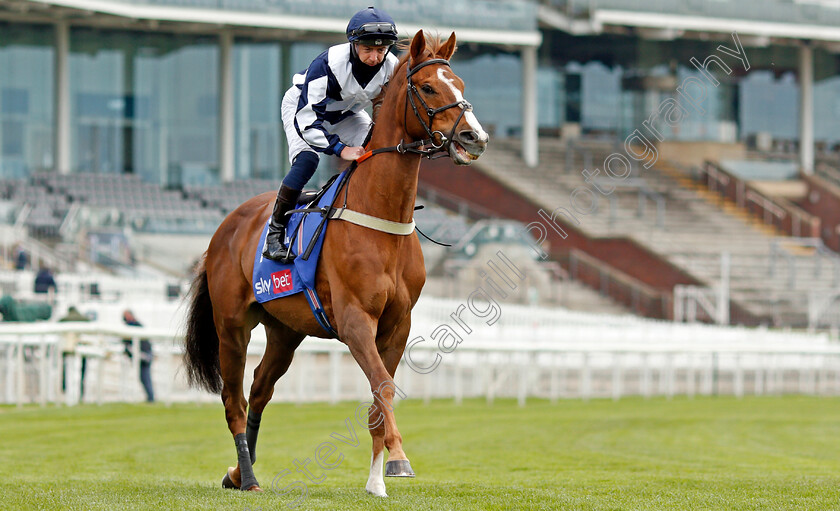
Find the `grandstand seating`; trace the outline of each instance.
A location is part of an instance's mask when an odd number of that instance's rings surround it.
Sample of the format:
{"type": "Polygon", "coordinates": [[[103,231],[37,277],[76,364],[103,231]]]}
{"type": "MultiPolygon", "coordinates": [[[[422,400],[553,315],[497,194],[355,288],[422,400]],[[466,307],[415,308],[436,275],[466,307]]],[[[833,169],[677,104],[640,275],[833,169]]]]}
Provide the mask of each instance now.
{"type": "MultiPolygon", "coordinates": [[[[62,175],[51,173],[42,173],[25,180],[0,181],[0,197],[19,206],[28,205],[31,209],[24,222],[30,233],[40,238],[58,239],[63,224],[74,224],[76,229],[115,228],[129,227],[134,231],[133,248],[137,256],[159,270],[186,276],[225,214],[255,195],[274,190],[276,183],[264,180],[242,180],[220,186],[187,185],[183,190],[167,189],[142,181],[139,176],[130,174],[81,174],[62,175]],[[176,244],[166,235],[177,235],[179,240],[176,244]]],[[[491,223],[477,230],[468,216],[486,217],[488,213],[479,211],[475,206],[450,201],[446,206],[458,208],[459,214],[436,204],[447,200],[440,191],[423,190],[425,197],[417,201],[426,207],[416,213],[417,226],[421,231],[437,242],[453,245],[453,249],[444,249],[420,237],[424,251],[429,279],[428,292],[448,295],[455,291],[446,281],[454,276],[444,274],[443,267],[446,260],[456,257],[467,259],[475,255],[477,247],[487,243],[521,244],[521,240],[503,234],[519,230],[491,223]]],[[[539,294],[539,302],[559,304],[572,308],[621,313],[628,312],[612,300],[581,286],[564,283],[561,292],[545,290],[539,294]]],[[[558,275],[552,275],[553,283],[545,284],[550,289],[554,289],[558,275]]],[[[524,303],[532,299],[523,294],[519,299],[524,303]]]]}
{"type": "MultiPolygon", "coordinates": [[[[634,168],[632,175],[608,198],[596,193],[599,202],[595,212],[586,215],[576,214],[580,224],[575,226],[591,238],[628,237],[661,255],[708,286],[716,286],[720,277],[720,257],[725,251],[731,254],[731,297],[733,302],[773,324],[804,326],[807,322],[807,298],[809,293],[836,289],[835,275],[840,269],[834,262],[821,261],[824,257],[788,244],[774,232],[763,227],[744,215],[725,207],[715,195],[704,192],[693,184],[690,172],[660,162],[651,169],[634,168]]],[[[608,142],[578,142],[575,148],[558,139],[541,139],[540,166],[530,169],[518,157],[519,140],[495,140],[478,164],[479,168],[507,186],[535,200],[549,211],[561,206],[573,211],[569,197],[577,187],[587,186],[581,170],[602,168],[604,159],[615,150],[608,142]]],[[[611,186],[604,180],[602,188],[611,186]]]]}
{"type": "Polygon", "coordinates": [[[248,199],[266,192],[276,192],[278,184],[276,181],[268,180],[249,179],[236,181],[220,186],[203,186],[189,185],[185,186],[185,196],[201,201],[205,207],[221,209],[225,214],[233,210],[248,199]]]}
{"type": "Polygon", "coordinates": [[[130,174],[83,174],[61,175],[53,173],[39,173],[26,180],[9,180],[0,182],[0,197],[19,205],[28,204],[31,209],[24,221],[31,235],[43,238],[57,238],[62,224],[73,206],[84,207],[94,210],[116,212],[111,218],[113,225],[122,226],[130,224],[134,229],[166,232],[179,231],[199,231],[212,232],[223,219],[222,211],[217,207],[206,207],[204,202],[194,197],[186,196],[181,190],[167,190],[155,185],[143,182],[138,176],[130,174]]]}

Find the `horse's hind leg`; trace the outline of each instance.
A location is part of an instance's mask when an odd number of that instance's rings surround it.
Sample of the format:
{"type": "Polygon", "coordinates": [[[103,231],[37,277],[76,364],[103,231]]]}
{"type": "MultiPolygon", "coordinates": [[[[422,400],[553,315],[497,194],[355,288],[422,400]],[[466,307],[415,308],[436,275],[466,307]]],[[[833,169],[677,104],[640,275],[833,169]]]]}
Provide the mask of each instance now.
{"type": "MultiPolygon", "coordinates": [[[[294,352],[305,336],[292,330],[275,319],[267,315],[263,320],[267,336],[267,343],[265,352],[261,361],[254,372],[254,380],[250,393],[246,434],[252,465],[256,460],[256,444],[262,413],[273,395],[275,383],[286,372],[292,361],[294,352]]],[[[240,469],[237,465],[234,481],[238,481],[240,469]]]]}
{"type": "Polygon", "coordinates": [[[247,346],[250,339],[250,332],[257,322],[256,315],[246,309],[244,305],[241,310],[228,315],[220,308],[214,308],[214,318],[219,339],[219,353],[220,367],[223,384],[221,396],[224,404],[227,423],[235,441],[240,472],[237,474],[240,484],[234,484],[231,480],[231,469],[221,483],[226,487],[240,487],[245,490],[261,491],[253,472],[245,433],[246,429],[246,402],[243,391],[243,379],[247,353],[247,346]]]}

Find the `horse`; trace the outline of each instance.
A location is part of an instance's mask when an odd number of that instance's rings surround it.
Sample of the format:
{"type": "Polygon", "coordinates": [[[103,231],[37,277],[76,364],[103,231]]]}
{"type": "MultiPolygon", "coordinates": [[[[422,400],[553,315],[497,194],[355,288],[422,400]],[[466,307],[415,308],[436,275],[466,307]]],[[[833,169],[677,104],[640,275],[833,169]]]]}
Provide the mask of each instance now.
{"type": "MultiPolygon", "coordinates": [[[[258,304],[252,286],[252,272],[261,232],[271,212],[275,194],[268,192],[246,201],[226,217],[212,237],[192,284],[186,330],[184,360],[190,384],[221,395],[226,419],[237,449],[237,466],[229,468],[222,486],[250,491],[262,491],[253,472],[261,414],[272,397],[276,381],[288,370],[295,351],[305,336],[331,338],[316,320],[302,293],[258,304]],[[245,359],[251,331],[261,322],[268,338],[264,354],[256,369],[247,402],[243,392],[245,359]]],[[[364,489],[376,496],[387,497],[383,473],[384,449],[388,449],[386,476],[415,476],[403,448],[393,409],[395,371],[405,349],[411,322],[411,311],[419,297],[427,276],[417,235],[398,235],[343,221],[332,220],[324,235],[323,248],[316,272],[316,293],[321,297],[327,318],[366,376],[375,399],[369,410],[368,425],[373,443],[369,477],[364,489]]],[[[469,164],[484,152],[489,138],[472,112],[472,107],[463,97],[464,83],[451,69],[448,61],[457,48],[454,31],[445,43],[420,31],[413,37],[387,85],[375,102],[374,124],[367,147],[372,148],[359,162],[345,188],[334,200],[365,214],[394,223],[412,226],[421,158],[433,154],[448,155],[457,165],[469,164]]]]}

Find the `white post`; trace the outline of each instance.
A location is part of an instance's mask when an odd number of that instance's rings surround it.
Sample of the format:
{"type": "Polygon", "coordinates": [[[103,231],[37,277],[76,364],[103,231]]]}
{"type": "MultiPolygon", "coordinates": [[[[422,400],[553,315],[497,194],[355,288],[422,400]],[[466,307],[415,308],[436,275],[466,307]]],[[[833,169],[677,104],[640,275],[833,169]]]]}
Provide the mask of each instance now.
{"type": "Polygon", "coordinates": [[[612,392],[612,400],[617,401],[623,396],[623,369],[621,366],[621,353],[614,353],[613,355],[612,392]]]}
{"type": "Polygon", "coordinates": [[[329,353],[330,369],[330,396],[329,400],[330,404],[337,404],[340,399],[341,375],[341,365],[342,351],[334,350],[329,353]]]}
{"type": "Polygon", "coordinates": [[[581,369],[581,379],[580,388],[581,396],[584,401],[588,401],[591,396],[591,369],[589,363],[589,353],[583,353],[583,361],[581,369]]]}
{"type": "Polygon", "coordinates": [[[528,167],[536,167],[538,163],[538,128],[537,105],[537,82],[536,78],[537,68],[537,48],[532,46],[521,49],[522,73],[522,145],[523,159],[528,167]]]}
{"type": "Polygon", "coordinates": [[[432,393],[432,383],[438,380],[432,378],[424,378],[424,388],[423,401],[424,405],[428,405],[431,403],[432,393]]]}
{"type": "Polygon", "coordinates": [[[15,367],[14,357],[15,355],[15,344],[9,342],[7,344],[6,359],[6,369],[5,394],[4,398],[6,403],[10,403],[14,400],[13,391],[14,387],[15,367]]]}
{"type": "Polygon", "coordinates": [[[40,358],[39,363],[39,403],[41,407],[45,407],[47,402],[48,374],[48,361],[47,344],[44,336],[40,336],[39,351],[40,358]]]}
{"type": "Polygon", "coordinates": [[[668,399],[672,399],[675,394],[675,356],[672,352],[666,355],[666,394],[668,399]]]}
{"type": "Polygon", "coordinates": [[[700,392],[704,395],[711,395],[713,391],[713,383],[714,361],[714,355],[709,353],[709,362],[706,366],[702,376],[701,388],[700,392]]]}
{"type": "Polygon", "coordinates": [[[768,366],[764,362],[765,356],[759,355],[758,357],[760,362],[759,363],[755,370],[755,388],[754,393],[759,396],[764,394],[765,391],[764,378],[765,373],[763,368],[768,366]]]}
{"type": "Polygon", "coordinates": [[[695,362],[694,356],[691,354],[687,354],[686,373],[686,393],[689,398],[694,398],[696,391],[696,385],[695,362]]]}
{"type": "Polygon", "coordinates": [[[463,401],[463,367],[460,358],[457,353],[453,353],[454,385],[454,403],[457,405],[461,405],[463,401]]]}
{"type": "Polygon", "coordinates": [[[819,395],[828,395],[828,374],[827,361],[824,356],[819,356],[817,357],[819,369],[818,378],[819,387],[817,391],[819,395]]]}
{"type": "Polygon", "coordinates": [[[233,60],[232,56],[233,36],[231,31],[225,30],[220,33],[219,89],[219,149],[220,181],[225,182],[232,182],[235,177],[234,152],[234,111],[233,76],[233,60]]]}
{"type": "Polygon", "coordinates": [[[310,353],[303,353],[299,363],[299,369],[297,381],[297,394],[295,400],[295,404],[301,404],[305,402],[306,398],[306,380],[309,375],[311,370],[309,365],[310,357],[310,353]]]}
{"type": "Polygon", "coordinates": [[[723,325],[728,325],[730,320],[729,292],[730,286],[730,275],[731,259],[729,251],[721,253],[721,279],[718,291],[717,316],[717,323],[723,325]]]}
{"type": "Polygon", "coordinates": [[[519,407],[524,407],[526,404],[528,388],[529,369],[535,366],[531,362],[531,355],[530,352],[525,355],[526,359],[519,371],[519,380],[518,397],[517,401],[519,407]]]}
{"type": "Polygon", "coordinates": [[[100,351],[101,355],[97,360],[96,385],[96,403],[99,407],[104,403],[104,398],[105,360],[107,356],[106,347],[106,342],[102,335],[97,335],[97,349],[100,351]]]}
{"type": "Polygon", "coordinates": [[[800,47],[799,58],[800,110],[800,165],[802,174],[812,175],[814,171],[814,123],[813,82],[814,78],[813,69],[813,48],[807,44],[800,47]]]}
{"type": "Polygon", "coordinates": [[[559,384],[560,370],[559,365],[557,362],[559,357],[556,353],[552,358],[552,364],[550,367],[550,382],[549,399],[551,404],[555,404],[557,401],[559,393],[559,384]]]}
{"type": "Polygon", "coordinates": [[[61,405],[61,386],[63,366],[62,348],[61,341],[55,343],[51,352],[51,369],[52,373],[51,400],[57,405],[61,405]]]}
{"type": "Polygon", "coordinates": [[[495,367],[488,364],[487,372],[488,376],[486,383],[486,402],[488,405],[492,405],[494,401],[495,389],[495,367]]]}
{"type": "MultiPolygon", "coordinates": [[[[402,375],[401,380],[403,390],[407,396],[415,396],[414,383],[412,375],[414,372],[407,364],[404,360],[401,360],[398,366],[398,372],[402,375]]],[[[396,406],[396,402],[393,404],[396,406]]]]}
{"type": "Polygon", "coordinates": [[[24,361],[24,337],[19,335],[17,338],[17,373],[16,392],[17,396],[16,401],[18,408],[21,408],[23,404],[24,384],[24,376],[25,372],[24,361]]]}
{"type": "Polygon", "coordinates": [[[71,130],[70,107],[69,72],[68,62],[69,58],[69,23],[63,19],[55,24],[55,49],[54,72],[54,156],[53,161],[55,172],[61,174],[67,174],[71,172],[70,136],[71,130]]]}
{"type": "Polygon", "coordinates": [[[81,402],[81,356],[75,349],[67,360],[69,366],[66,368],[65,391],[65,404],[68,406],[75,406],[81,402]]]}
{"type": "Polygon", "coordinates": [[[806,393],[807,378],[804,360],[804,355],[800,354],[796,356],[798,360],[797,362],[798,372],[799,377],[798,380],[798,388],[797,393],[802,394],[806,393]]]}

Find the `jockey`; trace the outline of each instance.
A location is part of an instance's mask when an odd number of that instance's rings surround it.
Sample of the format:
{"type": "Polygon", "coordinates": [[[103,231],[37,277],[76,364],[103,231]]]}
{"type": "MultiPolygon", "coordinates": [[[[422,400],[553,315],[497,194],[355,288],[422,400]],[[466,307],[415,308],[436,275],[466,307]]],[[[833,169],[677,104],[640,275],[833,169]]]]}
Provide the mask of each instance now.
{"type": "Polygon", "coordinates": [[[398,40],[394,21],[387,13],[372,6],[358,12],[350,19],[346,31],[348,43],[332,46],[314,59],[307,69],[293,77],[293,85],[284,95],[281,111],[289,152],[291,167],[281,184],[274,206],[263,255],[273,260],[288,262],[284,257],[287,251],[284,240],[289,211],[295,209],[301,191],[314,173],[319,163],[319,153],[338,156],[344,160],[353,161],[365,153],[361,146],[372,124],[371,118],[364,109],[369,106],[393,73],[399,59],[389,52],[391,45],[398,40]]]}

